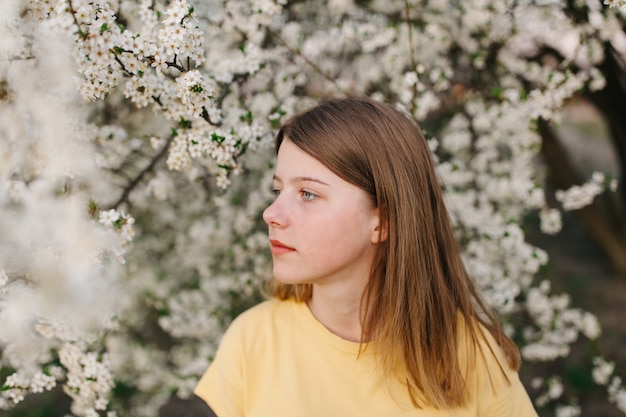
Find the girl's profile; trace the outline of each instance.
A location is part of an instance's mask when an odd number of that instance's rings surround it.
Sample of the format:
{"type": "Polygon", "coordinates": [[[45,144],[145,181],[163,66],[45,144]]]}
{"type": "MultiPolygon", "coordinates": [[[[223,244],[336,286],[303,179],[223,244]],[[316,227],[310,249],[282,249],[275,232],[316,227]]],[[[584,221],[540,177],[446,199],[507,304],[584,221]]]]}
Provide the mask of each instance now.
{"type": "Polygon", "coordinates": [[[276,199],[262,214],[269,230],[269,245],[273,261],[273,277],[267,285],[269,299],[238,316],[227,330],[211,365],[194,390],[220,417],[251,416],[525,416],[537,415],[518,376],[520,356],[515,344],[506,336],[496,315],[482,302],[462,262],[460,248],[455,239],[427,144],[418,126],[395,107],[368,99],[349,98],[326,101],[289,119],[276,136],[277,158],[273,183],[276,199]]]}

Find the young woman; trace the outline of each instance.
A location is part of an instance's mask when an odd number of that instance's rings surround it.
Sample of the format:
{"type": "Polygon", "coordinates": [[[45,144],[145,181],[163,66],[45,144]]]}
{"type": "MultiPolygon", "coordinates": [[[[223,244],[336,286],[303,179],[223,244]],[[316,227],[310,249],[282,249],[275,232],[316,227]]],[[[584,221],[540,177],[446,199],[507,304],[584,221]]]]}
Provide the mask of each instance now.
{"type": "Polygon", "coordinates": [[[225,334],[213,362],[194,390],[220,417],[433,416],[537,416],[516,371],[520,364],[519,352],[494,315],[480,299],[464,267],[436,177],[429,149],[417,125],[393,107],[369,100],[349,98],[329,101],[291,118],[278,133],[274,187],[277,197],[262,215],[269,228],[269,242],[273,260],[273,279],[267,287],[272,297],[236,318],[225,334]]]}

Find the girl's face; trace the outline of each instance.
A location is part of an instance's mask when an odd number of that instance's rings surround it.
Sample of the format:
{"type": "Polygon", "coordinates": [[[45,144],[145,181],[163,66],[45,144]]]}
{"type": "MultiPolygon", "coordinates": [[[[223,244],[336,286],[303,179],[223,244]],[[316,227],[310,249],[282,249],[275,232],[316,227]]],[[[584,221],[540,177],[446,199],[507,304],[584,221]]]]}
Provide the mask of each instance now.
{"type": "Polygon", "coordinates": [[[279,149],[273,185],[278,198],[263,212],[264,221],[268,224],[274,276],[278,281],[289,284],[318,284],[342,281],[346,283],[367,281],[378,240],[379,226],[379,215],[366,192],[340,178],[318,161],[285,138],[279,149]]]}

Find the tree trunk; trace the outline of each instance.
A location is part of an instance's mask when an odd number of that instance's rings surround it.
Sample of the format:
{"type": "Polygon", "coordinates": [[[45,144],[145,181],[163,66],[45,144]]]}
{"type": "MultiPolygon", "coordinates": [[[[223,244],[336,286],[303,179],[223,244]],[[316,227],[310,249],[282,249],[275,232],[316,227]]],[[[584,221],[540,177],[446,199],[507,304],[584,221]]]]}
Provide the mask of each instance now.
{"type": "Polygon", "coordinates": [[[608,126],[611,139],[614,145],[621,172],[619,176],[620,189],[619,193],[621,205],[620,209],[622,220],[626,224],[626,108],[626,63],[619,61],[619,56],[610,43],[606,41],[604,48],[605,59],[598,68],[604,76],[606,81],[605,87],[599,91],[585,91],[584,95],[592,102],[603,116],[608,126]]]}
{"type": "MultiPolygon", "coordinates": [[[[580,209],[576,213],[590,235],[605,252],[613,267],[618,273],[626,278],[626,228],[624,224],[624,214],[622,210],[616,209],[616,205],[623,207],[623,201],[598,196],[592,204],[580,209]]],[[[562,144],[558,139],[556,132],[546,121],[540,121],[538,126],[542,141],[542,154],[549,171],[549,179],[557,189],[566,189],[583,182],[562,144]]]]}

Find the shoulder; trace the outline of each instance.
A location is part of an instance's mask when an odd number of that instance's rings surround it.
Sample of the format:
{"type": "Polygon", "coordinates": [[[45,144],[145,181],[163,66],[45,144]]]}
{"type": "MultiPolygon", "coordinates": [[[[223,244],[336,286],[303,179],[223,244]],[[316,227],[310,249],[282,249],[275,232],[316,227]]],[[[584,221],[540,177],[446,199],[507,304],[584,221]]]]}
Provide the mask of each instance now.
{"type": "Polygon", "coordinates": [[[475,367],[475,371],[498,369],[499,367],[506,374],[510,371],[516,371],[510,367],[506,353],[489,330],[481,323],[476,319],[467,319],[459,314],[457,324],[457,336],[459,351],[459,363],[475,367]]]}
{"type": "Polygon", "coordinates": [[[278,306],[279,301],[276,299],[270,299],[261,302],[251,307],[244,311],[240,314],[232,321],[231,326],[236,325],[240,325],[258,320],[264,316],[272,313],[278,306]]]}
{"type": "Polygon", "coordinates": [[[263,338],[267,338],[277,331],[290,317],[289,310],[293,308],[291,300],[282,301],[275,299],[271,299],[262,302],[248,309],[235,318],[229,326],[223,336],[221,344],[227,344],[235,339],[239,343],[248,339],[252,341],[258,341],[263,338]]]}
{"type": "Polygon", "coordinates": [[[194,391],[202,399],[220,416],[243,416],[246,402],[259,397],[260,390],[268,384],[268,379],[274,374],[278,364],[282,358],[281,353],[285,351],[286,337],[294,337],[295,316],[299,306],[293,301],[272,299],[260,303],[243,312],[233,320],[222,337],[213,361],[198,383],[194,391]],[[276,348],[283,346],[282,350],[276,348]]]}
{"type": "Polygon", "coordinates": [[[289,310],[294,301],[288,300],[269,299],[253,306],[243,312],[234,319],[229,327],[244,327],[256,325],[283,318],[283,314],[289,310]]]}
{"type": "Polygon", "coordinates": [[[470,326],[465,326],[465,320],[461,319],[459,329],[460,362],[462,372],[464,372],[471,391],[470,396],[475,399],[477,408],[480,415],[489,416],[505,415],[510,416],[536,416],[536,412],[520,379],[517,370],[511,367],[505,351],[487,328],[476,320],[471,321],[470,326]],[[475,338],[471,338],[471,327],[474,331],[475,338]]]}
{"type": "Polygon", "coordinates": [[[258,357],[259,353],[267,350],[267,346],[272,344],[279,334],[276,322],[284,308],[283,301],[273,300],[267,300],[252,307],[237,316],[229,325],[221,338],[213,362],[226,364],[231,367],[242,367],[247,359],[254,356],[258,357]]]}

